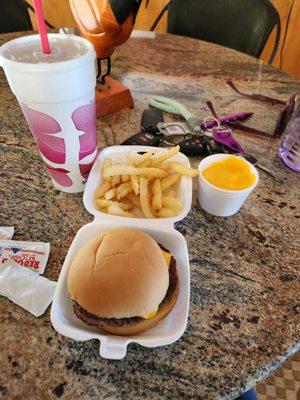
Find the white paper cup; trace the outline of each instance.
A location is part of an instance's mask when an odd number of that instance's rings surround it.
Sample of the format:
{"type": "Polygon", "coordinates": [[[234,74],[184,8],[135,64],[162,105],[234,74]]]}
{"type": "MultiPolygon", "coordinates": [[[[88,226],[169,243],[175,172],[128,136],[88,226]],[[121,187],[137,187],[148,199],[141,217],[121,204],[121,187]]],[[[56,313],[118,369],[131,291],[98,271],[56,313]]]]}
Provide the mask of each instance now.
{"type": "MultiPolygon", "coordinates": [[[[96,78],[95,61],[95,52],[92,44],[85,39],[78,36],[68,35],[68,39],[84,45],[88,50],[79,57],[67,60],[50,63],[26,63],[12,60],[5,55],[13,45],[23,45],[34,40],[39,40],[39,35],[29,35],[8,42],[0,47],[0,65],[4,70],[11,89],[17,98],[40,152],[46,167],[55,187],[62,191],[72,193],[83,191],[87,176],[96,157],[97,149],[95,95],[96,78]]],[[[56,34],[49,34],[50,41],[56,38],[64,39],[66,35],[56,34]]]]}
{"type": "Polygon", "coordinates": [[[210,165],[215,162],[219,161],[233,156],[229,154],[214,154],[203,159],[200,163],[198,169],[200,172],[198,178],[198,193],[199,203],[202,208],[209,213],[214,215],[223,217],[230,216],[238,212],[241,207],[248,196],[256,186],[259,180],[259,176],[256,168],[247,161],[243,159],[249,166],[251,171],[255,176],[255,182],[249,187],[242,190],[227,190],[216,187],[207,181],[203,176],[203,171],[210,165]]]}

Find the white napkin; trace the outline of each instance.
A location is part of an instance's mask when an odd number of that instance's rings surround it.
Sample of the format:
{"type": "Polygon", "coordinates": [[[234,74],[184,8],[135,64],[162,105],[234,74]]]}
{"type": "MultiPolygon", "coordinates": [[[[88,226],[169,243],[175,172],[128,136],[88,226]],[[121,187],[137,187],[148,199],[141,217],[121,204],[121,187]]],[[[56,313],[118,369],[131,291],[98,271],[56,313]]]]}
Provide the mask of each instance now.
{"type": "Polygon", "coordinates": [[[51,281],[26,268],[22,267],[15,263],[12,262],[8,265],[4,266],[0,266],[0,295],[4,296],[25,309],[37,317],[43,314],[53,299],[55,289],[57,282],[51,281]]]}

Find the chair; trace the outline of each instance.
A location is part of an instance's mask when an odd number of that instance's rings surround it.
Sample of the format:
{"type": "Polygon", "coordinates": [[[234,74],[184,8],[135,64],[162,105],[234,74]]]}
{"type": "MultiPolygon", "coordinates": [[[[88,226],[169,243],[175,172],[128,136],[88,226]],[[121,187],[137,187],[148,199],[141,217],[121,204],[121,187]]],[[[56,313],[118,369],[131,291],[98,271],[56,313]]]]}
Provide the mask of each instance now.
{"type": "MultiPolygon", "coordinates": [[[[0,16],[0,33],[5,33],[21,31],[32,30],[33,29],[30,18],[28,10],[31,9],[34,13],[34,7],[25,0],[0,0],[0,5],[1,9],[0,16]]],[[[55,28],[51,24],[45,21],[49,28],[55,28]]]]}
{"type": "Polygon", "coordinates": [[[276,35],[274,47],[268,63],[272,63],[278,47],[281,31],[280,17],[275,7],[271,4],[269,0],[172,0],[168,2],[152,25],[151,30],[154,30],[164,13],[168,10],[167,31],[174,34],[191,37],[226,46],[253,56],[258,58],[261,54],[265,44],[273,29],[276,25],[276,35]]]}
{"type": "Polygon", "coordinates": [[[0,16],[0,33],[14,32],[17,31],[32,30],[32,26],[29,15],[28,10],[28,5],[25,1],[19,0],[0,0],[1,11],[0,16]]]}

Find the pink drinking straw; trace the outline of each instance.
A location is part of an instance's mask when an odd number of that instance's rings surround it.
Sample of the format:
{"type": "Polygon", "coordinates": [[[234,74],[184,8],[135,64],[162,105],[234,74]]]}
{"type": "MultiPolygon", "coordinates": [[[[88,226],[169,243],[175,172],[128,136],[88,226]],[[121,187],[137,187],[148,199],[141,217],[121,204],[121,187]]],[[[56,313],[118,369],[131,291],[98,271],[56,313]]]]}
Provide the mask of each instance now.
{"type": "Polygon", "coordinates": [[[37,23],[40,35],[42,47],[43,49],[43,53],[47,54],[51,54],[50,44],[48,39],[46,26],[44,18],[42,4],[41,5],[41,0],[33,0],[36,18],[37,23]]]}

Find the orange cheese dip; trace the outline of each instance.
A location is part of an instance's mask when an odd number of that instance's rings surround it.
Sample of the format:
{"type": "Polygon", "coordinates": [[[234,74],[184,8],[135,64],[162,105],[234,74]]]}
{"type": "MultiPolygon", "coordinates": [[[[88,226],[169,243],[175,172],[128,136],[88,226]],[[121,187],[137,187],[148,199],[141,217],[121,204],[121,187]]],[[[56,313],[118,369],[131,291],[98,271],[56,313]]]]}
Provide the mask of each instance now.
{"type": "Polygon", "coordinates": [[[202,173],[203,177],[211,184],[219,188],[227,190],[241,190],[251,187],[255,180],[255,175],[251,172],[250,167],[244,160],[235,156],[231,156],[220,161],[216,161],[206,168],[202,173]]]}

